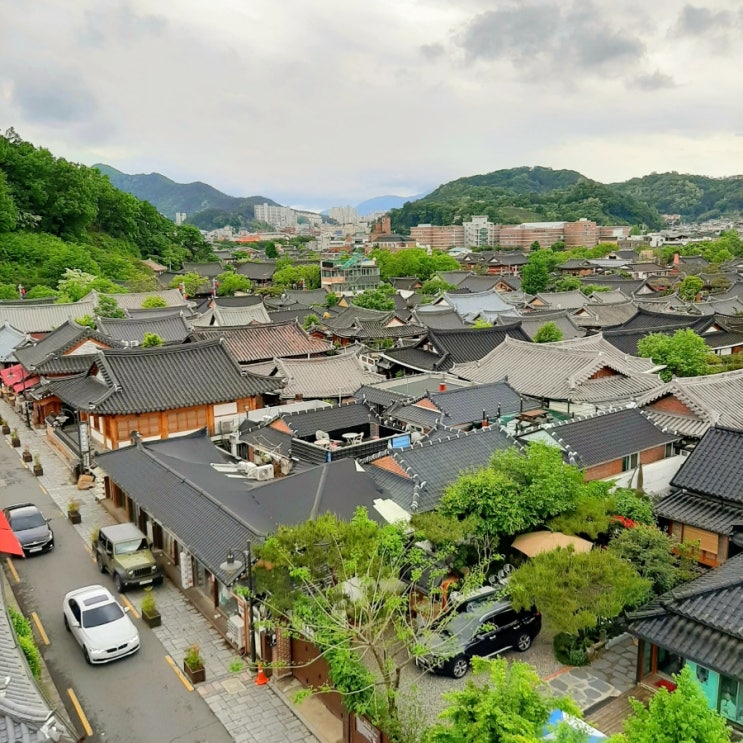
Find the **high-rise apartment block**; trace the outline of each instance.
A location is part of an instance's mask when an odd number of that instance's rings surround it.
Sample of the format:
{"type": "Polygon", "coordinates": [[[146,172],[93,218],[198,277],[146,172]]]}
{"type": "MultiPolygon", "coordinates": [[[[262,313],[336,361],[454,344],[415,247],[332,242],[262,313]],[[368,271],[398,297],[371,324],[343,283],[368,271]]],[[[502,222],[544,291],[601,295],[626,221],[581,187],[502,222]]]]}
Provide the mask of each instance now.
{"type": "Polygon", "coordinates": [[[460,225],[439,226],[428,224],[421,224],[410,229],[411,238],[415,240],[418,245],[428,247],[434,249],[447,250],[454,247],[465,247],[465,236],[464,227],[460,225]]]}
{"type": "Polygon", "coordinates": [[[328,216],[337,222],[342,225],[349,224],[356,224],[359,220],[358,214],[356,208],[351,206],[343,206],[339,207],[333,207],[329,209],[328,216]]]}
{"type": "Polygon", "coordinates": [[[297,215],[296,211],[289,207],[265,204],[255,204],[254,209],[255,219],[269,224],[277,228],[296,227],[297,223],[297,215]]]}

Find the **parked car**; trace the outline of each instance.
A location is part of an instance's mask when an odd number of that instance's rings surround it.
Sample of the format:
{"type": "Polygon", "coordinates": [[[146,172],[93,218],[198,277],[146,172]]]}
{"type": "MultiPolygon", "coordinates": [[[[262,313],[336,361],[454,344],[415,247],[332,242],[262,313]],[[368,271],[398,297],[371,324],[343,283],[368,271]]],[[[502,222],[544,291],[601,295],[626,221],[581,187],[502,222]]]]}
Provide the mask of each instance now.
{"type": "Polygon", "coordinates": [[[420,641],[425,649],[424,653],[416,658],[416,664],[433,672],[461,678],[467,673],[472,656],[490,657],[509,649],[514,649],[524,653],[541,630],[541,614],[535,609],[517,612],[507,600],[488,603],[477,603],[462,611],[445,618],[433,630],[421,636],[420,641]]]}
{"type": "Polygon", "coordinates": [[[108,572],[112,575],[114,584],[118,592],[122,593],[131,586],[143,586],[162,582],[163,576],[152,552],[146,536],[132,523],[122,523],[116,525],[101,527],[92,545],[98,567],[101,572],[108,572]]]}
{"type": "Polygon", "coordinates": [[[86,662],[90,664],[100,664],[128,656],[138,651],[141,645],[138,631],[128,615],[128,609],[123,608],[108,589],[98,584],[73,590],[65,595],[63,603],[63,615],[65,628],[70,631],[82,649],[86,662]]]}
{"type": "Polygon", "coordinates": [[[38,507],[30,503],[23,503],[9,506],[2,509],[11,528],[18,540],[26,556],[52,550],[54,546],[54,534],[49,525],[50,520],[45,517],[38,507]]]}

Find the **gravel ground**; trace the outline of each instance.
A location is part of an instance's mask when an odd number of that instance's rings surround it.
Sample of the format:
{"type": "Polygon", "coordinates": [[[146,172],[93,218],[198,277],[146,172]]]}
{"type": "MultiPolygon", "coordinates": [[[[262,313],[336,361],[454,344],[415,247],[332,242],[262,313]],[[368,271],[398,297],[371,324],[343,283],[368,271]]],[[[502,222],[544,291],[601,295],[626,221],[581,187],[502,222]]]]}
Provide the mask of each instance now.
{"type": "MultiPolygon", "coordinates": [[[[477,683],[485,678],[475,676],[470,672],[462,679],[458,680],[448,676],[441,676],[422,671],[411,662],[403,671],[401,682],[401,702],[410,707],[410,713],[430,724],[436,721],[439,713],[445,708],[446,704],[443,694],[450,691],[462,690],[469,679],[477,683]]],[[[544,679],[562,668],[562,664],[554,658],[552,647],[552,635],[542,632],[535,639],[530,649],[523,653],[508,651],[503,656],[509,660],[517,660],[527,662],[534,666],[540,678],[544,679]]]]}

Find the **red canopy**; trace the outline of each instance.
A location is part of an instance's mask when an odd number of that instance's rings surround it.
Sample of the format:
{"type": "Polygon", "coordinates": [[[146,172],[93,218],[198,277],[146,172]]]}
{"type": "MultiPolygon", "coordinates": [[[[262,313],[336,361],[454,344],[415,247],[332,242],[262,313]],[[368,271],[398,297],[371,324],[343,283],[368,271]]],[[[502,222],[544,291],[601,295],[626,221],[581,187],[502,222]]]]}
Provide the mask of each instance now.
{"type": "Polygon", "coordinates": [[[30,375],[28,373],[21,364],[16,364],[0,371],[0,377],[5,385],[17,393],[34,386],[39,383],[39,377],[30,375]]]}
{"type": "Polygon", "coordinates": [[[0,511],[0,553],[4,553],[18,556],[25,557],[23,550],[15,534],[11,529],[4,512],[0,511]]]}

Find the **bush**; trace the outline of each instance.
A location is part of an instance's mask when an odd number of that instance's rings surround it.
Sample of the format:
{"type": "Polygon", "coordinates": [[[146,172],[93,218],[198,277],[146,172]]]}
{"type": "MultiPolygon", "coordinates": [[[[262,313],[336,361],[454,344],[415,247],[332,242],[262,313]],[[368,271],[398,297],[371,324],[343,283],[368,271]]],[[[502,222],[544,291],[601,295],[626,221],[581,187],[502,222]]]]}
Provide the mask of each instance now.
{"type": "Polygon", "coordinates": [[[31,624],[29,620],[19,612],[11,606],[12,607],[8,607],[8,613],[15,632],[18,637],[26,636],[33,637],[31,624]]]}
{"type": "Polygon", "coordinates": [[[614,513],[634,522],[649,525],[655,525],[655,520],[651,501],[643,494],[639,494],[635,491],[627,488],[618,488],[614,494],[614,513]]]}
{"type": "Polygon", "coordinates": [[[18,643],[24,654],[34,678],[40,678],[41,672],[41,655],[32,636],[18,636],[18,643]]]}
{"type": "Polygon", "coordinates": [[[567,633],[557,633],[553,639],[553,648],[554,654],[557,660],[565,664],[575,666],[584,666],[590,663],[586,650],[591,641],[588,638],[571,635],[567,633]]]}

